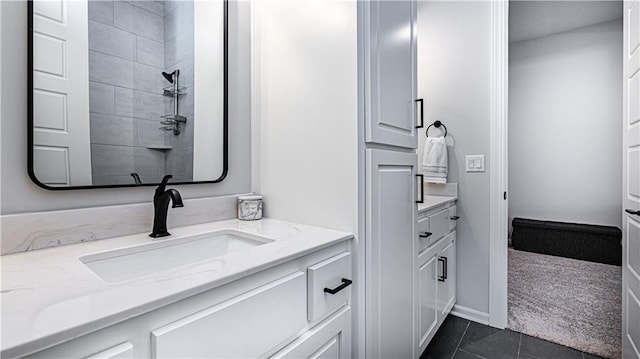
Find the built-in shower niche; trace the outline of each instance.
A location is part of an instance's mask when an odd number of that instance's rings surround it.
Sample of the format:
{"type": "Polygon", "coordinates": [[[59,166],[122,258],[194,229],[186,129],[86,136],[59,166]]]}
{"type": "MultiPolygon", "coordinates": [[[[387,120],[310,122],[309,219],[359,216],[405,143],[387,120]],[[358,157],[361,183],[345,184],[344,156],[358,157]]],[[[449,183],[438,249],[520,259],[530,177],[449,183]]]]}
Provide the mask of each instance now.
{"type": "Polygon", "coordinates": [[[132,173],[137,173],[141,183],[158,183],[165,174],[173,174],[172,182],[189,182],[193,180],[194,106],[194,2],[177,0],[161,1],[88,1],[89,29],[89,93],[91,168],[93,185],[134,184],[136,180],[132,173]]]}

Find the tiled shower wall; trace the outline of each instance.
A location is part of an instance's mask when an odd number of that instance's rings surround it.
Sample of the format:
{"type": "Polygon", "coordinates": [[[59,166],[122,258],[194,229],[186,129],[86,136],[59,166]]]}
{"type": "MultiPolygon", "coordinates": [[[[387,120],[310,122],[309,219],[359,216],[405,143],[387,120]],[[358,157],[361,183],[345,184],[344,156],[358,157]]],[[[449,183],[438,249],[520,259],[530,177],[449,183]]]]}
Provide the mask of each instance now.
{"type": "MultiPolygon", "coordinates": [[[[194,69],[194,6],[192,1],[176,0],[167,0],[165,4],[164,59],[165,68],[169,71],[180,70],[180,85],[186,87],[186,94],[179,97],[179,113],[187,118],[187,122],[183,125],[181,134],[176,136],[171,132],[165,132],[165,144],[172,146],[172,150],[167,152],[165,159],[165,170],[174,175],[174,182],[193,180],[193,139],[194,103],[193,99],[194,69]]],[[[165,113],[173,113],[173,101],[169,98],[165,98],[165,113]]]]}
{"type": "MultiPolygon", "coordinates": [[[[165,173],[174,175],[177,179],[188,180],[192,172],[191,165],[183,165],[185,174],[176,172],[176,168],[167,169],[166,163],[181,162],[168,160],[174,150],[167,151],[148,148],[172,144],[171,137],[173,133],[160,130],[160,117],[167,113],[167,108],[171,109],[171,99],[162,95],[162,88],[169,84],[161,75],[162,71],[169,70],[165,65],[166,48],[173,46],[167,39],[166,28],[171,29],[173,25],[165,25],[165,14],[170,14],[174,7],[164,1],[99,1],[89,1],[89,63],[91,142],[93,184],[133,184],[132,172],[139,173],[142,182],[158,182],[165,173]]],[[[185,148],[187,142],[193,143],[191,130],[191,138],[180,139],[185,148]]],[[[193,106],[191,101],[191,123],[193,119],[193,106]]],[[[193,39],[190,47],[193,54],[193,39]]]]}

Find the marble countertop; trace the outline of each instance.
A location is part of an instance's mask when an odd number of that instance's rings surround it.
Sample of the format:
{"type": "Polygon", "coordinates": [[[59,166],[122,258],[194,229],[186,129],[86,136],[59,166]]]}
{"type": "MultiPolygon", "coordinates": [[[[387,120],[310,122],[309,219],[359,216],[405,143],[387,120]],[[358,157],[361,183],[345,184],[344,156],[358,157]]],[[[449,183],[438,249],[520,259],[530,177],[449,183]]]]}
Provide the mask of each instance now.
{"type": "Polygon", "coordinates": [[[418,213],[426,211],[443,204],[457,200],[457,196],[451,196],[429,195],[424,195],[424,202],[418,204],[418,213]]]}
{"type": "Polygon", "coordinates": [[[157,240],[150,238],[146,233],[2,256],[0,262],[2,277],[0,292],[2,333],[0,343],[1,357],[14,357],[42,349],[152,310],[244,277],[353,237],[349,233],[266,218],[258,221],[241,221],[233,219],[169,229],[173,236],[157,240]],[[190,265],[167,270],[115,283],[107,283],[81,262],[79,257],[92,253],[158,241],[168,241],[179,238],[224,229],[234,229],[269,238],[273,242],[206,260],[190,265]]]}

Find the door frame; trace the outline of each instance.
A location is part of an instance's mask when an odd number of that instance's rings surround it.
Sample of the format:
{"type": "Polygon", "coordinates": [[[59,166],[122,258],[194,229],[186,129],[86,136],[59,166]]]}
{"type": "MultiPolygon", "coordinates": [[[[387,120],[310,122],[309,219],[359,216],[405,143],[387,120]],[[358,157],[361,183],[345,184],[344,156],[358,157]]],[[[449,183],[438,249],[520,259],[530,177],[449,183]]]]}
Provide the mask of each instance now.
{"type": "Polygon", "coordinates": [[[507,313],[508,307],[507,286],[508,216],[508,202],[507,198],[508,178],[508,48],[509,0],[493,0],[491,4],[491,62],[490,115],[491,141],[489,159],[490,191],[490,215],[489,290],[489,326],[504,329],[507,325],[507,313]]]}

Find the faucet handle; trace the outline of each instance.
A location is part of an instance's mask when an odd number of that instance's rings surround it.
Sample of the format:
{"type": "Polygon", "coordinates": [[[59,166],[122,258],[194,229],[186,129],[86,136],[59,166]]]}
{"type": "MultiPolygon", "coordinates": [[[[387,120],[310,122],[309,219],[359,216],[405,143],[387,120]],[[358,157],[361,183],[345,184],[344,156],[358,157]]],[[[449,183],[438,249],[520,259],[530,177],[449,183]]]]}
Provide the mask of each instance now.
{"type": "Polygon", "coordinates": [[[169,174],[164,176],[160,184],[157,188],[155,194],[155,196],[159,196],[163,194],[165,190],[166,186],[168,182],[172,177],[173,176],[169,174]]]}

